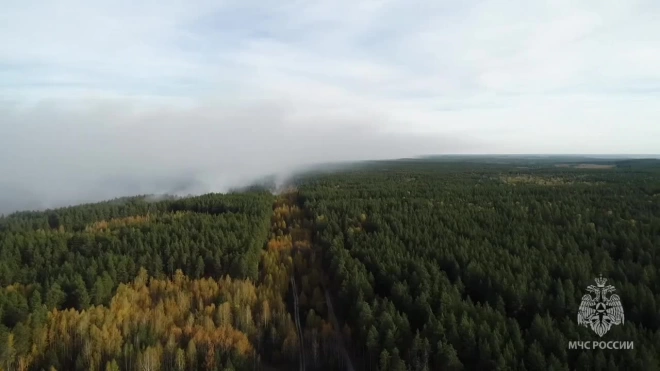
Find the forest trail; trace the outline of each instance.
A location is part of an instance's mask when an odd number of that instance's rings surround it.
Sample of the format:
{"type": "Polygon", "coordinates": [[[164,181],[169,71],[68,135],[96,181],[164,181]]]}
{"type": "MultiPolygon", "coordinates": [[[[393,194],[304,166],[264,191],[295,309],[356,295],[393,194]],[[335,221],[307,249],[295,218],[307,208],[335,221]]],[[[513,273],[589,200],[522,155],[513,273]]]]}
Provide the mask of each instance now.
{"type": "Polygon", "coordinates": [[[299,302],[295,280],[295,278],[292,274],[291,279],[291,283],[293,292],[294,304],[294,317],[300,341],[300,370],[303,371],[305,370],[305,356],[304,347],[302,339],[304,338],[302,328],[300,323],[299,302]]]}
{"type": "Polygon", "coordinates": [[[273,209],[271,237],[267,249],[278,251],[293,262],[289,272],[290,287],[292,291],[293,303],[293,313],[289,313],[294,319],[299,340],[300,370],[305,371],[308,366],[315,370],[319,363],[327,360],[319,356],[318,351],[319,341],[323,335],[337,346],[334,355],[339,365],[343,365],[347,371],[355,371],[354,367],[342,337],[341,328],[334,314],[330,294],[324,289],[323,278],[324,274],[320,258],[322,254],[312,242],[312,221],[306,220],[304,211],[298,200],[298,194],[296,189],[289,188],[284,192],[280,193],[273,209]],[[317,328],[310,328],[309,315],[320,316],[321,325],[317,328]],[[306,319],[304,324],[301,318],[306,319]]]}

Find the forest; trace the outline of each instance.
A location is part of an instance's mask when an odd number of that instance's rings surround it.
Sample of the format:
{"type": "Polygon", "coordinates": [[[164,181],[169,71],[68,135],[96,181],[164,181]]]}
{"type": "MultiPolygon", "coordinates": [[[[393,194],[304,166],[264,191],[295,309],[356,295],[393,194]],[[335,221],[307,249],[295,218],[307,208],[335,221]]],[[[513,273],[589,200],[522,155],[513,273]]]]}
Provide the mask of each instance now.
{"type": "Polygon", "coordinates": [[[586,163],[571,159],[444,159],[428,158],[365,163],[331,171],[300,173],[286,189],[275,192],[259,185],[227,193],[182,198],[137,196],[46,211],[22,211],[0,218],[0,370],[381,370],[581,370],[660,370],[660,163],[651,160],[593,161],[586,163]],[[602,275],[616,289],[625,312],[625,323],[613,326],[602,338],[577,322],[578,309],[586,288],[602,275]],[[634,350],[570,350],[567,343],[578,340],[633,341],[634,350]]]}

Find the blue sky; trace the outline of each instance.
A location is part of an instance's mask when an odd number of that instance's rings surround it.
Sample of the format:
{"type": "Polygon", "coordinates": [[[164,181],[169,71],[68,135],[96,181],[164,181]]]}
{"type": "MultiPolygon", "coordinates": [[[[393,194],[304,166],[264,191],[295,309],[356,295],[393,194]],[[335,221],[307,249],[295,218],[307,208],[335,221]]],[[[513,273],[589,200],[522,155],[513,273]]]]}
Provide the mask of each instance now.
{"type": "Polygon", "coordinates": [[[660,4],[655,0],[565,0],[545,1],[499,0],[437,1],[399,0],[327,1],[93,0],[4,0],[0,14],[0,133],[0,155],[13,159],[0,170],[13,171],[29,182],[67,167],[76,178],[92,166],[80,158],[93,158],[104,164],[94,170],[106,177],[132,165],[136,173],[148,165],[163,174],[185,168],[217,169],[220,165],[199,159],[226,157],[234,147],[249,148],[239,166],[256,174],[268,167],[297,165],[300,159],[326,161],[434,153],[660,153],[660,4]],[[26,154],[25,148],[35,148],[39,142],[56,158],[42,153],[26,154]],[[29,159],[35,170],[28,174],[20,171],[29,159]],[[127,154],[142,154],[147,160],[132,158],[125,167],[127,154]],[[193,145],[213,138],[216,145],[193,145]],[[288,151],[271,144],[276,138],[288,151]]]}

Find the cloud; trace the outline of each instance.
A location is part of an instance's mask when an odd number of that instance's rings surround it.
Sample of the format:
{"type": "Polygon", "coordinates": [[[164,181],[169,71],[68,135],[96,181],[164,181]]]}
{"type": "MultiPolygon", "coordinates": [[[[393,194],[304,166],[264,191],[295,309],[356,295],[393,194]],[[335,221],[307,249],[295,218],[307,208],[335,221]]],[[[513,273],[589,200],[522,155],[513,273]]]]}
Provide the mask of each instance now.
{"type": "Polygon", "coordinates": [[[658,153],[660,80],[660,4],[651,0],[512,1],[472,0],[466,2],[381,0],[347,1],[228,1],[192,0],[136,1],[7,1],[0,16],[0,170],[4,175],[0,185],[0,197],[27,207],[56,205],[132,193],[195,189],[206,190],[222,189],[270,170],[286,171],[309,162],[393,157],[430,153],[658,153]]]}
{"type": "MultiPolygon", "coordinates": [[[[377,126],[384,119],[376,118],[367,122],[364,117],[352,118],[347,116],[335,117],[324,115],[299,117],[282,102],[257,101],[229,107],[213,102],[187,109],[156,107],[149,111],[121,113],[103,105],[93,104],[64,108],[57,104],[45,105],[15,113],[16,108],[0,109],[0,116],[7,118],[0,155],[0,173],[7,175],[0,182],[0,213],[22,208],[45,208],[139,194],[166,193],[183,195],[225,191],[270,174],[289,175],[293,172],[317,163],[336,162],[412,156],[420,153],[463,152],[480,149],[479,145],[464,138],[442,135],[419,137],[381,132],[377,126]]],[[[123,106],[122,102],[115,102],[115,106],[123,106]]]]}

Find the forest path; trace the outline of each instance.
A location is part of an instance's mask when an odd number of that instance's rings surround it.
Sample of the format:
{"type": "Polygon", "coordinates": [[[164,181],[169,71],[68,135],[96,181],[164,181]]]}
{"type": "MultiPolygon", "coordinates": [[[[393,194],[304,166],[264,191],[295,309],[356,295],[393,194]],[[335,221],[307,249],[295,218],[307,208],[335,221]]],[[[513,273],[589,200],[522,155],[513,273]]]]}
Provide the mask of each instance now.
{"type": "Polygon", "coordinates": [[[300,323],[299,302],[298,294],[294,276],[292,274],[291,279],[291,283],[293,292],[294,304],[294,317],[297,330],[300,341],[300,370],[303,371],[305,370],[305,356],[303,340],[303,333],[302,328],[300,323]]]}
{"type": "Polygon", "coordinates": [[[291,315],[294,320],[299,339],[300,370],[304,371],[310,365],[317,366],[318,356],[312,349],[311,360],[307,358],[306,345],[317,340],[310,339],[309,328],[304,328],[300,316],[307,316],[314,305],[309,302],[313,296],[316,303],[327,307],[327,316],[316,312],[331,327],[331,336],[337,347],[337,361],[349,371],[355,371],[354,367],[341,332],[341,328],[335,315],[330,293],[325,290],[323,268],[321,263],[322,251],[312,242],[313,230],[313,222],[309,220],[303,205],[299,202],[298,193],[295,188],[289,188],[278,195],[278,200],[275,205],[273,219],[273,233],[280,236],[286,240],[285,244],[289,249],[293,263],[289,272],[290,288],[292,290],[293,306],[291,315]],[[312,294],[316,291],[320,291],[318,297],[312,294]],[[319,277],[313,280],[312,276],[319,277]]]}

